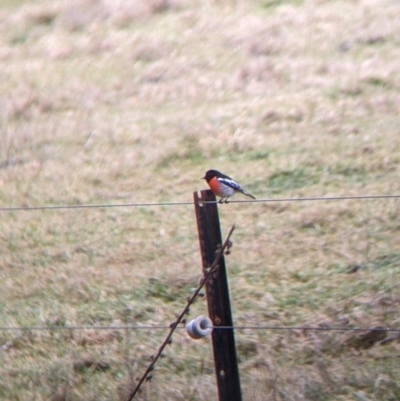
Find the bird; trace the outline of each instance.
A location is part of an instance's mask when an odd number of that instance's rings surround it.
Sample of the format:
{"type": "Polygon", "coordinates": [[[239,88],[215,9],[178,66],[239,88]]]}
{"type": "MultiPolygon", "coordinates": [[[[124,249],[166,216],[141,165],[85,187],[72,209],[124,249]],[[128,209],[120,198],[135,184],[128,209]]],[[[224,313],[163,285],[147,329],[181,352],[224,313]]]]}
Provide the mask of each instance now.
{"type": "Polygon", "coordinates": [[[237,191],[253,199],[257,199],[252,195],[246,191],[234,180],[228,176],[216,170],[208,170],[202,178],[206,180],[211,190],[216,196],[220,197],[219,203],[228,203],[228,198],[233,196],[237,191]]]}

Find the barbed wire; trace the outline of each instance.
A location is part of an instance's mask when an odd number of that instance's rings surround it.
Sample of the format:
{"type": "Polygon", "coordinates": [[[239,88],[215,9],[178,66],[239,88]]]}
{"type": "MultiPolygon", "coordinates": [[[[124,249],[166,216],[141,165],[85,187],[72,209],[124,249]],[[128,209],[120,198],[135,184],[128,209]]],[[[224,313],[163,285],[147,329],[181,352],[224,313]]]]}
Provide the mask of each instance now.
{"type": "MultiPolygon", "coordinates": [[[[215,330],[263,330],[279,331],[290,330],[296,331],[298,330],[311,331],[375,331],[396,332],[400,332],[400,328],[382,327],[340,327],[318,326],[269,326],[261,325],[257,326],[243,325],[234,325],[232,326],[219,326],[212,328],[215,330]]],[[[78,330],[76,331],[93,330],[139,330],[146,330],[150,331],[155,330],[167,330],[172,329],[170,325],[151,325],[147,326],[58,326],[50,327],[40,326],[6,327],[0,327],[0,331],[71,331],[78,330]]],[[[185,327],[178,327],[175,329],[185,329],[185,327]]]]}
{"type": "Polygon", "coordinates": [[[150,372],[152,372],[158,359],[162,356],[162,353],[166,346],[172,342],[171,337],[180,323],[184,322],[184,318],[189,312],[190,307],[198,297],[202,289],[209,279],[217,270],[219,266],[220,260],[226,249],[231,248],[231,243],[230,238],[235,228],[233,224],[225,240],[216,252],[212,264],[208,268],[203,270],[202,276],[197,287],[188,299],[184,308],[178,315],[175,321],[170,325],[170,329],[168,334],[154,356],[152,356],[151,361],[147,368],[139,380],[136,386],[127,399],[127,401],[132,401],[139,390],[144,381],[149,381],[151,378],[150,372]]]}
{"type": "MultiPolygon", "coordinates": [[[[58,205],[28,206],[12,206],[10,207],[0,206],[0,212],[32,211],[49,210],[76,209],[112,208],[120,208],[125,207],[129,208],[136,207],[176,206],[182,206],[193,205],[194,201],[188,201],[176,202],[172,201],[170,202],[153,202],[133,203],[111,204],[90,204],[58,205]]],[[[366,200],[389,199],[396,199],[400,198],[400,194],[389,194],[385,195],[372,195],[340,196],[327,196],[286,198],[270,198],[250,200],[231,200],[227,203],[263,203],[286,202],[332,201],[349,200],[366,200]]],[[[207,201],[202,203],[206,204],[219,203],[218,201],[207,201]]]]}

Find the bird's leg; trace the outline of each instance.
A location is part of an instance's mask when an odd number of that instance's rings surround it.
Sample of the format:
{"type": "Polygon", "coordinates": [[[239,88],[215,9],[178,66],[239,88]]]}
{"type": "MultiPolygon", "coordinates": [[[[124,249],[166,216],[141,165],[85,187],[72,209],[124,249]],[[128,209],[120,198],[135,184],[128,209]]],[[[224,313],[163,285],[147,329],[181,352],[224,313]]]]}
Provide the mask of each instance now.
{"type": "Polygon", "coordinates": [[[223,199],[225,198],[221,198],[218,203],[222,204],[223,203],[223,199]]]}
{"type": "Polygon", "coordinates": [[[228,197],[226,198],[225,199],[224,203],[226,204],[230,202],[228,202],[228,197]]]}

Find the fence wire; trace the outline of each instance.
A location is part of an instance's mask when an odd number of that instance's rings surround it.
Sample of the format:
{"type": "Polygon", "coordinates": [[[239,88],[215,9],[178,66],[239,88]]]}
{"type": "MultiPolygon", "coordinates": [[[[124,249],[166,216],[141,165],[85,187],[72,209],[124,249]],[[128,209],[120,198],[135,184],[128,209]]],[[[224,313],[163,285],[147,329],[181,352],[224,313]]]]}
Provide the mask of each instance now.
{"type": "MultiPolygon", "coordinates": [[[[176,206],[181,206],[194,205],[193,201],[174,202],[155,202],[110,204],[94,204],[56,205],[30,206],[26,207],[18,206],[7,207],[3,206],[0,207],[0,212],[34,211],[47,210],[78,209],[112,208],[120,208],[124,207],[129,208],[137,207],[176,206]]],[[[231,200],[227,203],[265,203],[284,202],[329,201],[352,200],[366,200],[389,199],[396,199],[400,198],[400,194],[389,194],[385,195],[370,195],[348,196],[311,197],[289,198],[272,198],[249,200],[231,200]]],[[[218,201],[208,201],[203,203],[218,203],[218,201]]]]}
{"type": "MultiPolygon", "coordinates": [[[[347,332],[351,331],[355,332],[366,331],[391,332],[400,332],[400,328],[372,327],[336,327],[314,326],[262,326],[232,325],[234,326],[214,326],[213,330],[263,330],[280,331],[291,330],[296,331],[300,330],[307,331],[342,331],[347,332]]],[[[0,327],[0,331],[60,331],[107,330],[122,330],[143,331],[170,330],[170,325],[152,325],[150,326],[60,326],[50,327],[40,326],[6,327],[0,327]]],[[[176,327],[177,330],[185,329],[184,325],[183,327],[176,327]]]]}

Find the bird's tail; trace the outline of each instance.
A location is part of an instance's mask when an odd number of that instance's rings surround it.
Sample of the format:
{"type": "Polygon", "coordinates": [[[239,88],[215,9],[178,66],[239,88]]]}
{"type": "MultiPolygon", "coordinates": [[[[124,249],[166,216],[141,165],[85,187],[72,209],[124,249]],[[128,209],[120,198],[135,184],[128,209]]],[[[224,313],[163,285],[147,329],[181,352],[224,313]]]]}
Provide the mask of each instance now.
{"type": "Polygon", "coordinates": [[[242,189],[242,191],[241,191],[244,195],[249,197],[255,200],[256,198],[248,192],[242,189]]]}

